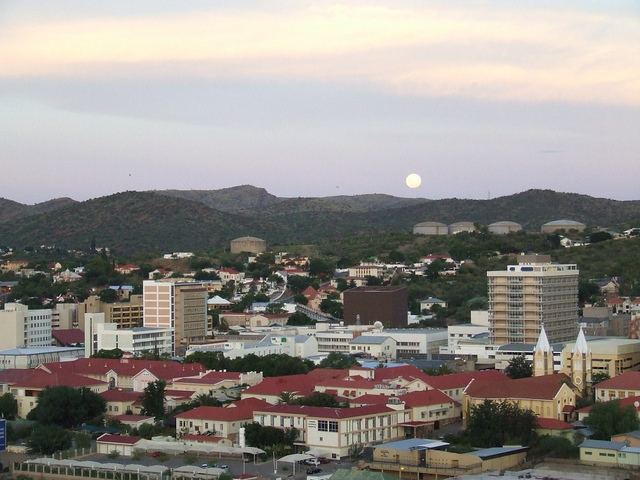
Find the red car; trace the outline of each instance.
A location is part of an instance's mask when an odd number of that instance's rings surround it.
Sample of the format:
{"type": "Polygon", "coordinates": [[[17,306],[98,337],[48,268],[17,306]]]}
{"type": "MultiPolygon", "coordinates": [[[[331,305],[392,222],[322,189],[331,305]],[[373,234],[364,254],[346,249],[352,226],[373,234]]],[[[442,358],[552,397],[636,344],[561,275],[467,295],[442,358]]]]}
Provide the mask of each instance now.
{"type": "Polygon", "coordinates": [[[150,454],[151,457],[158,457],[162,455],[162,453],[158,451],[155,451],[150,454]]]}

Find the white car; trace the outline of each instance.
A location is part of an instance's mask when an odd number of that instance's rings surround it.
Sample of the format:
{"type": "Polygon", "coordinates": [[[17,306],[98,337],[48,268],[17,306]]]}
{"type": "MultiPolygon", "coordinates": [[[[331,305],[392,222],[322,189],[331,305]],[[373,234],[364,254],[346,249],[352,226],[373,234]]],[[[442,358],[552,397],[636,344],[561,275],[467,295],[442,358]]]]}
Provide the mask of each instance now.
{"type": "Polygon", "coordinates": [[[320,461],[316,458],[311,458],[313,459],[308,459],[303,462],[305,464],[311,466],[316,466],[316,467],[320,465],[320,461]]]}

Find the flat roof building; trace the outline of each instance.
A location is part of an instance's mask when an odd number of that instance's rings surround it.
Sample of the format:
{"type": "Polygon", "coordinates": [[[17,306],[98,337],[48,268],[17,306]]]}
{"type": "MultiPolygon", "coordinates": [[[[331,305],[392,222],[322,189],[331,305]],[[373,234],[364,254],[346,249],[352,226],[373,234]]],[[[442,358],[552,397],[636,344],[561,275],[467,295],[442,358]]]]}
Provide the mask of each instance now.
{"type": "Polygon", "coordinates": [[[376,322],[380,322],[384,327],[406,327],[408,317],[408,295],[406,287],[402,286],[364,286],[350,289],[343,292],[344,312],[344,324],[349,325],[372,325],[376,322]]]}

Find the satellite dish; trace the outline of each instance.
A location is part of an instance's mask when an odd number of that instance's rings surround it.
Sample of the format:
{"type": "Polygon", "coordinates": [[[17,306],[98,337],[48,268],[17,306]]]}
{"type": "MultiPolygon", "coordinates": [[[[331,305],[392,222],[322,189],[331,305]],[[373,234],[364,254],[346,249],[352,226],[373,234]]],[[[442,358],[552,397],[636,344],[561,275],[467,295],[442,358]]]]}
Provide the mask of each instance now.
{"type": "Polygon", "coordinates": [[[636,409],[640,407],[640,403],[639,401],[635,401],[634,403],[634,407],[636,407],[636,409]]]}

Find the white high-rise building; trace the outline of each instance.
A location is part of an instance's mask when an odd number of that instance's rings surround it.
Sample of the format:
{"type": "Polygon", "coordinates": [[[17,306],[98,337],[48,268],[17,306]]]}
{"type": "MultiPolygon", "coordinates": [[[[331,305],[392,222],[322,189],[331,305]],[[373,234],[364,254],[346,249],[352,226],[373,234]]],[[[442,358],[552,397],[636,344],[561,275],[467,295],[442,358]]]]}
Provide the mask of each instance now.
{"type": "Polygon", "coordinates": [[[0,333],[0,350],[21,347],[40,347],[52,345],[52,309],[45,309],[29,310],[27,306],[17,303],[6,303],[3,311],[0,311],[0,333]]]}

